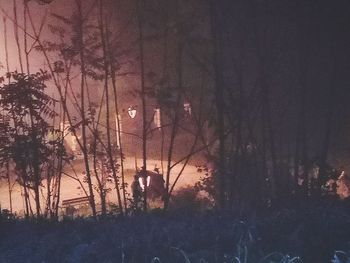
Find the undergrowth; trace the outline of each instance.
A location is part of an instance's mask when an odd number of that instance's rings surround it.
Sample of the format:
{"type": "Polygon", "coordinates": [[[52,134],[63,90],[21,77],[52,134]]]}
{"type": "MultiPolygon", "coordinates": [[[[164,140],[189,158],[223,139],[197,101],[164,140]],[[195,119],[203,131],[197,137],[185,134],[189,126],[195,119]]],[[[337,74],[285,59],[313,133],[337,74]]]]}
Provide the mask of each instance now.
{"type": "Polygon", "coordinates": [[[7,217],[0,220],[0,262],[85,262],[160,263],[277,263],[321,262],[349,263],[350,239],[350,215],[347,208],[330,206],[329,207],[306,207],[295,210],[283,210],[272,212],[268,214],[243,218],[233,214],[219,215],[214,213],[177,215],[142,215],[126,218],[117,218],[113,217],[97,222],[87,218],[67,219],[57,222],[44,221],[32,222],[7,217]]]}

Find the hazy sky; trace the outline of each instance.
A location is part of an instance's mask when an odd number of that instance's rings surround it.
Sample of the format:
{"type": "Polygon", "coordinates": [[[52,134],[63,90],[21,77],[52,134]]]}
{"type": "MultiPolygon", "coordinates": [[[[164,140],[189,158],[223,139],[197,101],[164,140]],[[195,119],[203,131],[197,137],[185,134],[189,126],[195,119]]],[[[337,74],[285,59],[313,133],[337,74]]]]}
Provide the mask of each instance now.
{"type": "MultiPolygon", "coordinates": [[[[0,0],[0,14],[1,18],[0,25],[0,61],[3,67],[0,70],[0,74],[3,74],[6,70],[5,48],[4,19],[6,19],[7,31],[7,39],[9,55],[9,61],[10,71],[20,70],[18,51],[14,35],[14,20],[13,0],[0,0]]],[[[53,21],[50,17],[51,13],[65,14],[66,15],[70,13],[72,0],[54,0],[50,5],[41,5],[32,0],[29,4],[30,13],[36,28],[38,29],[46,15],[46,22],[53,21]]],[[[34,72],[40,68],[44,68],[46,63],[43,56],[33,50],[30,54],[30,59],[31,71],[34,72]]],[[[24,32],[23,31],[24,20],[23,9],[23,5],[21,0],[16,0],[17,6],[17,14],[18,18],[20,41],[21,48],[23,51],[24,46],[23,39],[24,32]]],[[[28,45],[29,47],[33,45],[33,40],[30,35],[34,35],[32,27],[28,20],[28,45]]],[[[45,26],[42,32],[41,37],[42,40],[49,37],[50,33],[48,31],[47,26],[45,26]]],[[[24,60],[24,55],[22,51],[23,58],[24,60]]]]}

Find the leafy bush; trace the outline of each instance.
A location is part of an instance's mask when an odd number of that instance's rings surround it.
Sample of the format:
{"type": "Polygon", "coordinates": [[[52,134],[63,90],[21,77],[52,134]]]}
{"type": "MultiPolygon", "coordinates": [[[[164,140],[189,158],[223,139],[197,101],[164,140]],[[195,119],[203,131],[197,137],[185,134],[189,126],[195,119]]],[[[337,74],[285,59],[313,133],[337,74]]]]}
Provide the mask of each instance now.
{"type": "MultiPolygon", "coordinates": [[[[67,219],[60,222],[38,221],[33,222],[14,220],[0,222],[0,262],[81,262],[172,263],[212,263],[297,263],[330,262],[333,256],[333,263],[349,263],[349,253],[338,251],[334,252],[338,247],[348,252],[347,245],[350,240],[350,214],[347,208],[335,205],[329,206],[323,204],[319,207],[306,206],[297,210],[282,210],[266,215],[247,218],[243,221],[234,214],[193,213],[187,214],[182,213],[167,215],[157,213],[150,215],[141,215],[124,218],[110,217],[100,222],[96,222],[90,218],[67,219]]],[[[188,189],[183,191],[183,200],[195,201],[193,192],[188,189]]]]}
{"type": "Polygon", "coordinates": [[[16,219],[16,215],[12,213],[7,209],[2,209],[2,211],[0,206],[0,222],[3,221],[7,221],[16,219]]]}
{"type": "Polygon", "coordinates": [[[210,208],[212,205],[210,201],[207,197],[200,195],[197,189],[190,186],[186,186],[188,187],[183,187],[176,191],[173,196],[171,200],[170,207],[171,211],[179,213],[198,213],[210,208]]]}

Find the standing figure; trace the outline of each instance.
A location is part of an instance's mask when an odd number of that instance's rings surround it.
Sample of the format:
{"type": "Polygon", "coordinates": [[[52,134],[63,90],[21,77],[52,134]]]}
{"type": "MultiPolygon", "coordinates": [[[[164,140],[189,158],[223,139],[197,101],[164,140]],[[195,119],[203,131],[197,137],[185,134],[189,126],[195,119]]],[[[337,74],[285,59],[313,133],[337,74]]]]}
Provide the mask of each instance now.
{"type": "Polygon", "coordinates": [[[142,189],[140,185],[138,175],[134,175],[134,179],[131,185],[132,194],[133,200],[133,206],[134,210],[139,210],[141,204],[142,196],[142,189]]]}

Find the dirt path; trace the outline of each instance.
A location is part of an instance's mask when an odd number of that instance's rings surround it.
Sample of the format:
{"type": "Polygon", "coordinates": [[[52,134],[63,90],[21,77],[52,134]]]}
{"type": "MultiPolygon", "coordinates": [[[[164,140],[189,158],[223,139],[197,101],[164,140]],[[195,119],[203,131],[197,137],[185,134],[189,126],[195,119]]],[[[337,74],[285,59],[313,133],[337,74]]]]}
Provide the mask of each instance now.
{"type": "MultiPolygon", "coordinates": [[[[81,187],[78,181],[67,176],[63,176],[61,184],[61,201],[68,199],[85,196],[84,191],[81,187]]],[[[191,165],[187,165],[174,190],[187,186],[193,186],[200,178],[201,174],[198,173],[196,167],[191,165]]],[[[13,189],[12,195],[13,203],[13,211],[20,215],[23,214],[24,205],[20,187],[17,183],[13,189]]],[[[132,182],[135,171],[135,162],[134,158],[125,158],[125,177],[126,183],[130,186],[132,182]]],[[[9,202],[8,187],[6,181],[2,180],[0,183],[0,204],[2,209],[9,209],[9,202]]],[[[80,181],[83,182],[83,166],[82,161],[77,160],[75,164],[74,168],[80,181]]],[[[106,199],[110,202],[116,203],[116,192],[111,182],[108,186],[112,189],[106,199]]],[[[173,168],[171,175],[171,182],[172,184],[182,167],[182,163],[173,168]]],[[[154,160],[148,160],[147,165],[149,170],[153,170],[155,166],[160,168],[160,161],[154,160]]],[[[45,203],[46,189],[47,188],[43,187],[42,196],[42,203],[45,203]]],[[[74,174],[68,166],[65,171],[70,175],[74,177],[74,174]]],[[[137,160],[137,162],[140,166],[143,160],[137,160]]],[[[84,188],[87,190],[87,184],[83,183],[84,188]]],[[[43,186],[46,186],[46,180],[43,181],[43,186]]]]}

